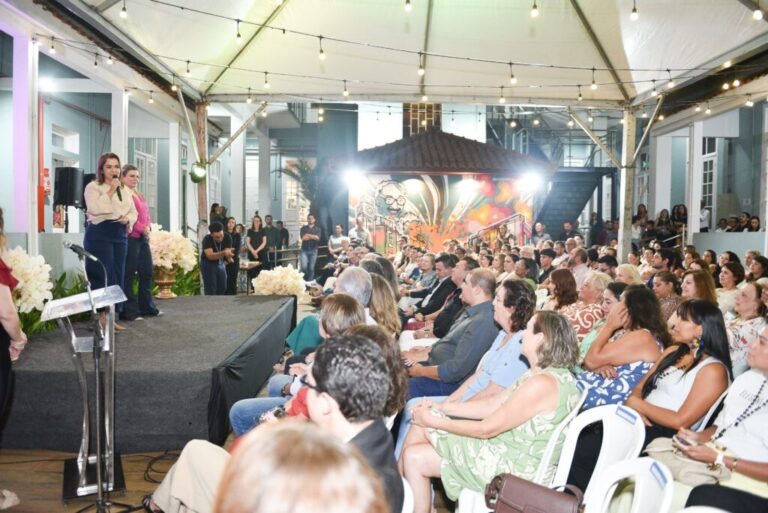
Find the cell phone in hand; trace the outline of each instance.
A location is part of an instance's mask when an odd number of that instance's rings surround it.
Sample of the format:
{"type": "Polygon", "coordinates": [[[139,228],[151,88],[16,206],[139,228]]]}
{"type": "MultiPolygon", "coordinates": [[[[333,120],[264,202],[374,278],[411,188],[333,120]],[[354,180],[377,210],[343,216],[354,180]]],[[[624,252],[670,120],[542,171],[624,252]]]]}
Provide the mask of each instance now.
{"type": "Polygon", "coordinates": [[[691,447],[697,445],[698,445],[698,443],[678,436],[677,435],[673,435],[672,440],[678,445],[685,447],[691,447]]]}

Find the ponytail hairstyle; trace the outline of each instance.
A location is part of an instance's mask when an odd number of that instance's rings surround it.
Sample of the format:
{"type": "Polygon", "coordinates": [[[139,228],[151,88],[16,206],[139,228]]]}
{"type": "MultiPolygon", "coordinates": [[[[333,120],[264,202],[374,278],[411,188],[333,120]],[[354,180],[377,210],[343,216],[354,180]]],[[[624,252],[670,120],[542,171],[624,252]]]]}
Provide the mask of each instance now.
{"type": "MultiPolygon", "coordinates": [[[[677,311],[678,317],[702,327],[702,335],[699,340],[693,362],[684,372],[686,374],[697,366],[705,354],[719,360],[726,368],[730,379],[733,380],[732,367],[727,334],[722,313],[717,305],[702,299],[693,299],[681,303],[677,311]]],[[[642,397],[645,398],[656,388],[659,377],[665,370],[672,366],[683,357],[690,353],[691,349],[688,343],[678,343],[675,351],[665,356],[655,371],[646,381],[642,390],[642,397]]]]}

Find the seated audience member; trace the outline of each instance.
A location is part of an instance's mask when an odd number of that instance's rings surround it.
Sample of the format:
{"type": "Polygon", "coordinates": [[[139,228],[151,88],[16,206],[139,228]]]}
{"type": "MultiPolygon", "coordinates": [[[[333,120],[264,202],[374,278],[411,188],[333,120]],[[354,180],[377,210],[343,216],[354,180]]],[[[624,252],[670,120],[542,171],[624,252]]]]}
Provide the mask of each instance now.
{"type": "Polygon", "coordinates": [[[401,323],[397,308],[397,304],[394,298],[394,294],[389,283],[383,276],[372,274],[372,291],[369,309],[370,315],[374,321],[391,335],[395,340],[399,336],[401,329],[401,323]]]}
{"type": "Polygon", "coordinates": [[[437,258],[435,262],[435,269],[437,277],[437,281],[429,288],[416,291],[408,291],[407,297],[417,298],[420,300],[416,304],[402,310],[401,315],[401,320],[405,321],[411,317],[418,321],[423,321],[425,316],[438,311],[444,304],[446,299],[457,286],[450,279],[454,267],[456,262],[455,257],[445,254],[437,258]]]}
{"type": "Polygon", "coordinates": [[[578,292],[576,288],[576,283],[571,272],[567,269],[556,269],[550,275],[547,285],[547,289],[549,293],[549,298],[542,309],[547,310],[552,310],[557,311],[575,303],[578,299],[578,292]]]}
{"type": "MultiPolygon", "coordinates": [[[[652,265],[654,274],[663,271],[673,272],[677,266],[678,257],[674,250],[666,248],[662,248],[655,252],[652,261],[652,265]]],[[[653,288],[653,275],[651,275],[647,283],[648,288],[653,288]]]]}
{"type": "Polygon", "coordinates": [[[681,296],[684,300],[689,299],[701,299],[709,301],[717,306],[717,300],[714,282],[710,273],[706,271],[700,271],[690,270],[684,272],[681,282],[681,296]]]}
{"type": "Polygon", "coordinates": [[[764,287],[754,282],[748,282],[739,290],[734,309],[738,317],[726,323],[727,331],[734,376],[739,376],[747,370],[747,354],[751,345],[758,340],[760,334],[766,325],[765,317],[768,310],[761,299],[764,287]]]}
{"type": "Polygon", "coordinates": [[[640,275],[636,266],[631,264],[621,264],[616,268],[615,275],[615,281],[621,283],[628,285],[642,285],[644,282],[640,275]]]}
{"type": "Polygon", "coordinates": [[[430,347],[418,347],[402,353],[408,367],[409,381],[409,398],[427,396],[438,396],[451,394],[472,373],[498,333],[494,325],[492,301],[495,291],[495,282],[492,272],[482,269],[477,269],[468,273],[462,285],[461,299],[467,305],[466,309],[457,319],[447,335],[430,347]]]}
{"type": "Polygon", "coordinates": [[[514,277],[525,281],[530,285],[532,289],[536,288],[537,284],[534,279],[536,272],[536,267],[535,262],[532,258],[522,257],[515,263],[514,272],[514,277]]]}
{"type": "Polygon", "coordinates": [[[418,269],[421,254],[420,249],[416,246],[411,246],[408,253],[408,257],[398,268],[399,277],[401,281],[403,281],[410,278],[411,274],[418,269]]]}
{"type": "Polygon", "coordinates": [[[534,226],[534,232],[532,235],[531,239],[534,245],[539,246],[541,242],[547,241],[551,241],[552,239],[549,233],[546,233],[546,227],[542,222],[537,222],[534,226]]]}
{"type": "Polygon", "coordinates": [[[727,262],[737,262],[741,263],[739,258],[737,254],[731,251],[724,251],[719,255],[718,259],[718,263],[721,267],[727,262]]]}
{"type": "Polygon", "coordinates": [[[505,255],[501,254],[499,258],[503,258],[503,263],[501,271],[496,276],[496,281],[498,285],[508,278],[512,277],[514,274],[515,260],[512,255],[505,255]]]}
{"type": "Polygon", "coordinates": [[[580,289],[586,279],[587,276],[590,271],[589,267],[586,265],[587,261],[587,252],[582,248],[575,248],[570,251],[569,263],[570,269],[573,274],[577,289],[580,289]]]}
{"type": "Polygon", "coordinates": [[[720,218],[718,222],[718,225],[714,232],[724,232],[728,231],[728,220],[725,218],[720,218]]]}
{"type": "Polygon", "coordinates": [[[314,425],[284,422],[258,429],[240,443],[224,469],[213,509],[214,513],[272,513],[286,510],[286,498],[291,496],[290,511],[322,511],[328,513],[346,513],[350,511],[370,513],[386,513],[390,511],[379,479],[359,452],[339,438],[335,438],[314,425]],[[296,482],[302,483],[302,493],[295,494],[296,482]]]}
{"type": "Polygon", "coordinates": [[[670,342],[670,337],[665,320],[662,317],[658,301],[652,292],[643,286],[634,285],[627,287],[622,295],[621,304],[614,307],[606,319],[605,323],[586,354],[582,366],[588,370],[577,377],[589,388],[584,408],[590,408],[601,405],[623,403],[636,384],[644,377],[670,342]]]}
{"type": "Polygon", "coordinates": [[[756,281],[761,278],[768,277],[768,258],[759,255],[752,258],[752,262],[749,267],[749,273],[746,277],[746,281],[756,281]]]}
{"type": "Polygon", "coordinates": [[[556,256],[554,250],[549,248],[545,248],[540,251],[540,273],[537,280],[538,284],[543,284],[547,280],[554,269],[553,262],[556,256]]]}
{"type": "Polygon", "coordinates": [[[605,319],[616,305],[620,304],[621,295],[627,287],[626,283],[612,282],[607,284],[602,294],[602,317],[593,325],[592,329],[580,342],[578,364],[571,370],[575,374],[579,374],[585,370],[580,366],[586,354],[605,323],[605,319]]]}
{"type": "Polygon", "coordinates": [[[762,255],[760,251],[756,249],[751,249],[753,250],[748,250],[745,254],[744,264],[745,268],[749,269],[751,265],[753,260],[756,256],[760,256],[762,255]]]}
{"type": "Polygon", "coordinates": [[[435,264],[435,255],[431,253],[427,253],[419,258],[418,265],[414,270],[409,277],[402,278],[402,282],[407,286],[401,287],[406,291],[411,289],[420,290],[430,288],[437,280],[437,276],[434,268],[435,264]]]}
{"type": "MultiPolygon", "coordinates": [[[[578,352],[575,334],[567,319],[553,312],[539,312],[530,320],[522,337],[521,352],[530,364],[530,369],[505,391],[478,401],[437,403],[425,401],[412,408],[413,425],[407,437],[399,464],[413,490],[416,513],[428,513],[431,509],[430,477],[440,477],[449,498],[455,500],[463,488],[483,493],[487,484],[498,474],[509,473],[525,479],[532,479],[555,427],[576,407],[581,392],[568,369],[575,364],[578,352]]],[[[553,461],[557,461],[561,447],[554,450],[553,461]]]]}
{"type": "Polygon", "coordinates": [[[663,317],[666,322],[676,312],[678,307],[683,300],[678,293],[679,284],[676,276],[672,273],[668,271],[662,271],[657,273],[653,278],[653,291],[659,301],[663,317]]]}
{"type": "Polygon", "coordinates": [[[447,334],[456,319],[465,308],[461,296],[461,287],[468,272],[479,267],[476,260],[472,258],[464,258],[457,263],[452,272],[451,279],[457,288],[449,295],[443,307],[438,311],[424,317],[425,322],[414,321],[407,324],[400,336],[400,346],[403,351],[411,349],[416,345],[429,346],[447,334]]]}
{"type": "Polygon", "coordinates": [[[745,279],[745,272],[740,263],[734,262],[728,262],[720,269],[719,278],[720,288],[716,289],[717,303],[724,315],[729,314],[734,315],[736,299],[739,293],[738,285],[745,279]]]}
{"type": "Polygon", "coordinates": [[[593,271],[587,277],[579,293],[579,301],[558,309],[557,312],[567,317],[571,322],[577,335],[577,339],[580,343],[586,335],[591,332],[594,326],[602,317],[602,309],[601,304],[605,288],[612,280],[607,274],[593,271]]]}
{"type": "Polygon", "coordinates": [[[650,248],[644,248],[642,253],[641,262],[639,266],[638,270],[643,280],[648,280],[655,272],[652,262],[653,262],[654,250],[650,248]]]}
{"type": "Polygon", "coordinates": [[[747,231],[752,232],[758,232],[762,231],[760,218],[757,216],[752,216],[749,221],[749,223],[747,231]]]}
{"type": "MultiPolygon", "coordinates": [[[[239,436],[245,433],[258,423],[262,415],[273,408],[284,405],[288,401],[291,391],[296,392],[300,386],[294,384],[294,374],[304,375],[307,367],[302,362],[287,366],[288,374],[279,374],[271,377],[267,385],[268,397],[259,397],[237,401],[230,410],[229,417],[235,435],[239,436]]],[[[322,340],[340,334],[350,327],[357,324],[366,323],[365,310],[361,304],[351,296],[341,293],[336,293],[327,297],[323,302],[320,314],[320,322],[319,331],[322,340]]]]}
{"type": "Polygon", "coordinates": [[[683,429],[677,433],[678,437],[691,441],[691,445],[678,444],[678,449],[688,457],[698,461],[723,466],[730,471],[730,476],[721,479],[717,485],[701,485],[692,489],[685,506],[710,506],[734,513],[752,513],[768,511],[768,431],[768,398],[765,391],[768,372],[768,330],[763,329],[758,340],[752,343],[746,360],[751,369],[735,379],[724,401],[723,408],[712,426],[701,432],[683,429]],[[707,442],[712,442],[725,449],[721,452],[715,451],[707,442]]]}
{"type": "Polygon", "coordinates": [[[481,254],[479,258],[480,267],[486,269],[491,269],[494,273],[498,275],[501,270],[503,265],[501,256],[497,255],[493,257],[486,254],[481,254]]]}
{"type": "MultiPolygon", "coordinates": [[[[495,322],[501,327],[490,349],[485,354],[475,372],[461,386],[448,396],[433,396],[428,399],[434,402],[444,401],[453,402],[478,401],[502,392],[516,381],[529,367],[520,354],[520,344],[523,331],[534,312],[536,299],[533,290],[520,280],[508,280],[498,287],[493,305],[495,322]]],[[[401,454],[403,442],[410,426],[410,409],[422,399],[413,397],[407,404],[401,421],[395,450],[397,458],[401,454]]]]}
{"type": "MultiPolygon", "coordinates": [[[[377,344],[360,336],[337,336],[318,348],[312,369],[306,378],[307,392],[306,400],[310,420],[330,435],[355,447],[362,455],[379,479],[391,513],[399,513],[402,507],[403,497],[402,481],[397,471],[391,436],[382,421],[392,384],[384,355],[377,344]]],[[[228,481],[222,479],[226,465],[230,460],[229,454],[218,446],[201,440],[193,440],[186,445],[179,458],[154,493],[144,499],[145,509],[156,512],[174,513],[191,512],[205,513],[211,511],[214,492],[219,485],[228,486],[228,481]]],[[[258,465],[264,460],[258,456],[251,464],[258,465]]],[[[246,449],[252,436],[260,436],[255,433],[244,441],[246,449]]]]}
{"type": "Polygon", "coordinates": [[[387,280],[391,288],[395,301],[399,300],[399,295],[398,291],[399,283],[397,276],[396,270],[392,262],[383,256],[377,255],[375,258],[376,262],[381,266],[383,272],[382,276],[387,280]]]}
{"type": "MultiPolygon", "coordinates": [[[[629,252],[627,256],[627,260],[628,264],[632,266],[637,273],[639,277],[639,267],[641,262],[640,258],[640,254],[638,250],[633,249],[629,252]]],[[[625,263],[621,265],[626,265],[625,263]]]]}
{"type": "Polygon", "coordinates": [[[605,255],[597,259],[597,270],[608,275],[613,279],[616,275],[616,268],[618,267],[618,263],[615,257],[607,255],[605,255]]]}

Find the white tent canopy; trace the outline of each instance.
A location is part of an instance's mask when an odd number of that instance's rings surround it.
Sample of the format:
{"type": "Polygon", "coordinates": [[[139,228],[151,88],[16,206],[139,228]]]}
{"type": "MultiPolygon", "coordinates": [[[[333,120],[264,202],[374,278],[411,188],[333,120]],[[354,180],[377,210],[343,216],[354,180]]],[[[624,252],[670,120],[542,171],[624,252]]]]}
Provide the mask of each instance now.
{"type": "Polygon", "coordinates": [[[215,100],[243,100],[250,87],[255,97],[286,101],[307,100],[354,100],[415,101],[426,93],[433,102],[496,103],[503,92],[507,102],[576,103],[579,83],[585,103],[615,105],[626,99],[600,52],[600,45],[631,100],[649,95],[655,79],[658,90],[664,89],[671,73],[677,84],[710,72],[730,59],[736,59],[768,41],[768,23],[752,19],[752,11],[738,0],[637,0],[639,20],[631,21],[632,0],[538,0],[539,17],[530,17],[531,0],[413,0],[409,14],[399,0],[294,0],[276,1],[232,0],[214,3],[209,0],[126,0],[127,19],[120,16],[124,2],[113,0],[65,0],[63,4],[88,4],[102,24],[109,24],[152,54],[187,85],[215,100]],[[424,51],[425,76],[418,76],[419,51],[424,51]],[[318,58],[319,35],[323,36],[324,61],[318,58]],[[511,86],[509,62],[513,62],[517,85],[511,86]],[[595,42],[577,12],[578,7],[594,34],[595,42]],[[236,42],[236,19],[240,19],[241,45],[236,42]],[[493,62],[468,61],[441,56],[466,57],[493,62]],[[598,89],[591,90],[593,66],[598,89]],[[351,96],[342,96],[345,79],[351,96]],[[265,70],[271,87],[264,90],[265,70]]]}

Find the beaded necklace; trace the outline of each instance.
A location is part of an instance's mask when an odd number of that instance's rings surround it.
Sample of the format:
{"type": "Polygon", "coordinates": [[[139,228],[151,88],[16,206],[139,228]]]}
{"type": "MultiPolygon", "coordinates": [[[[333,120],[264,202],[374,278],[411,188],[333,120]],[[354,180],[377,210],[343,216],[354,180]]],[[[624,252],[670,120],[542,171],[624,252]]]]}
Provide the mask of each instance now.
{"type": "Polygon", "coordinates": [[[735,427],[767,405],[768,405],[768,397],[759,404],[757,403],[763,390],[768,382],[768,378],[765,378],[755,396],[749,404],[737,417],[731,424],[718,431],[712,439],[714,441],[720,439],[728,429],[735,427]]]}

